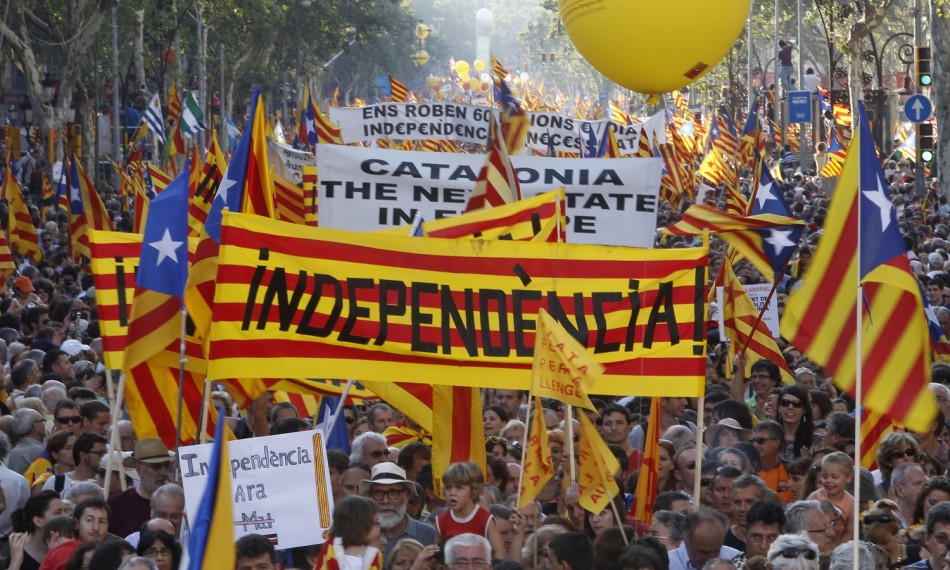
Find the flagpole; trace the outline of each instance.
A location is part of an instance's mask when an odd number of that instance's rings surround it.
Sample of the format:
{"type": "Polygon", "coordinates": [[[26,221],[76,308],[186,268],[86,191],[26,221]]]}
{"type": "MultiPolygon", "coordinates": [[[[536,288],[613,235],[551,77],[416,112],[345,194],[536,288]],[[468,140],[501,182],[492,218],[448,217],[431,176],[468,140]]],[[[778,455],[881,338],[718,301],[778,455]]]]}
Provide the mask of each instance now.
{"type": "MultiPolygon", "coordinates": [[[[211,382],[208,380],[204,380],[203,387],[201,412],[199,423],[199,430],[196,438],[196,442],[206,441],[205,440],[209,418],[211,412],[209,402],[210,404],[210,388],[211,382]]],[[[223,416],[218,419],[224,422],[224,417],[223,416]]]]}
{"type": "MultiPolygon", "coordinates": [[[[852,524],[853,560],[859,560],[859,544],[858,540],[860,527],[860,496],[861,480],[860,475],[861,455],[861,423],[863,419],[863,408],[862,404],[863,392],[862,384],[863,364],[862,304],[863,298],[863,287],[861,281],[861,269],[862,265],[861,254],[861,225],[862,221],[860,204],[861,194],[859,186],[856,193],[855,205],[857,222],[856,226],[856,285],[857,291],[855,309],[856,345],[855,356],[855,429],[854,440],[855,444],[854,479],[854,502],[852,517],[852,524]]],[[[856,133],[859,137],[857,150],[860,158],[861,144],[873,144],[873,142],[863,140],[864,130],[861,123],[864,119],[859,102],[859,112],[856,118],[859,122],[856,133]]],[[[857,160],[858,173],[857,180],[860,186],[861,174],[861,160],[857,160]]]]}
{"type": "MultiPolygon", "coordinates": [[[[699,400],[699,404],[697,412],[696,451],[694,475],[693,498],[694,496],[693,507],[694,511],[698,510],[701,505],[700,497],[701,491],[701,480],[703,451],[702,446],[704,423],[704,412],[705,390],[699,400]]],[[[704,228],[703,235],[703,240],[704,248],[708,254],[710,239],[710,233],[708,228],[704,228]]]]}
{"type": "Polygon", "coordinates": [[[326,434],[329,435],[335,427],[345,405],[346,400],[351,389],[355,381],[351,379],[347,381],[341,394],[340,402],[325,429],[326,434]]]}
{"type": "MultiPolygon", "coordinates": [[[[121,449],[121,440],[118,435],[118,419],[122,404],[122,397],[124,393],[126,378],[126,374],[121,374],[116,392],[116,397],[113,403],[111,414],[110,451],[114,450],[121,449]]],[[[105,497],[109,497],[109,490],[112,476],[105,477],[104,488],[105,497]]],[[[114,455],[110,452],[107,459],[106,472],[110,474],[114,455]]],[[[107,377],[107,381],[111,384],[111,372],[107,367],[106,371],[107,377]]],[[[121,484],[124,485],[125,481],[125,477],[120,477],[121,484]]]]}
{"type": "Polygon", "coordinates": [[[526,415],[526,424],[523,433],[521,452],[521,463],[522,467],[519,473],[518,490],[517,495],[516,506],[520,504],[525,468],[524,470],[530,428],[533,422],[531,420],[531,411],[537,411],[536,402],[532,402],[532,396],[529,388],[528,395],[528,409],[526,415]]]}
{"type": "Polygon", "coordinates": [[[185,353],[186,343],[185,338],[186,332],[187,310],[182,303],[181,310],[180,347],[178,399],[178,413],[177,418],[175,447],[177,451],[181,444],[181,438],[183,415],[183,400],[185,368],[186,357],[185,353]]]}
{"type": "Polygon", "coordinates": [[[572,485],[577,482],[576,473],[576,467],[574,443],[573,412],[573,406],[566,404],[566,409],[565,413],[567,433],[568,452],[571,459],[570,463],[570,481],[572,485]]]}

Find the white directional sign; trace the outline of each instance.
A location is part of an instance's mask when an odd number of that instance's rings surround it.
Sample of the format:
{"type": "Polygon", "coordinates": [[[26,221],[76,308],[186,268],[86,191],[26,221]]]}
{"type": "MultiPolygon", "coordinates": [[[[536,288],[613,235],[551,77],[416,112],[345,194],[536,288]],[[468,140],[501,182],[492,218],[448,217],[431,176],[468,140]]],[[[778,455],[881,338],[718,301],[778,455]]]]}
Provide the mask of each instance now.
{"type": "Polygon", "coordinates": [[[933,104],[929,98],[920,94],[915,94],[906,101],[904,108],[904,113],[909,120],[915,123],[921,123],[926,121],[931,117],[933,110],[933,104]]]}

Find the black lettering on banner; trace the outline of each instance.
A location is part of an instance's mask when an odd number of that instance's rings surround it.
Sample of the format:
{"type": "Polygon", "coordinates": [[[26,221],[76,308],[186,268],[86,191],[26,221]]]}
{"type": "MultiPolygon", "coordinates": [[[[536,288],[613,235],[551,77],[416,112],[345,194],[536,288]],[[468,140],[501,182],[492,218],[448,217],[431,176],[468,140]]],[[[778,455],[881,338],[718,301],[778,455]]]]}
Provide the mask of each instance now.
{"type": "Polygon", "coordinates": [[[649,212],[651,213],[656,211],[656,198],[655,196],[639,194],[637,197],[636,210],[639,212],[649,212]]]}
{"type": "Polygon", "coordinates": [[[568,319],[565,311],[555,290],[548,292],[548,311],[552,318],[557,321],[565,330],[569,334],[586,347],[588,344],[589,333],[584,310],[584,295],[581,293],[575,293],[573,297],[574,303],[574,314],[577,324],[576,326],[568,319]]]}
{"type": "Polygon", "coordinates": [[[386,169],[375,169],[374,166],[388,166],[387,162],[381,159],[372,159],[372,158],[363,161],[360,166],[361,171],[367,174],[376,175],[383,175],[387,174],[386,169]]]}
{"type": "Polygon", "coordinates": [[[573,217],[573,221],[574,233],[581,234],[592,234],[596,233],[596,217],[592,216],[575,215],[573,217]]]}
{"type": "Polygon", "coordinates": [[[114,259],[116,266],[116,282],[117,302],[119,314],[119,325],[127,328],[129,320],[128,303],[126,293],[124,260],[123,257],[115,257],[114,259]]]}
{"type": "Polygon", "coordinates": [[[257,326],[258,330],[264,329],[269,319],[270,311],[273,301],[277,297],[278,307],[279,330],[286,332],[289,328],[307,284],[307,275],[302,269],[298,274],[298,281],[291,299],[288,299],[288,289],[285,268],[279,267],[273,270],[271,278],[267,286],[262,303],[257,326]]]}
{"type": "Polygon", "coordinates": [[[426,313],[422,313],[422,303],[420,298],[422,294],[438,294],[438,287],[435,283],[413,282],[411,286],[411,351],[418,352],[437,353],[438,347],[436,343],[430,342],[423,342],[421,339],[421,333],[422,325],[431,325],[433,321],[433,314],[426,313]]]}
{"type": "Polygon", "coordinates": [[[596,332],[594,353],[611,352],[615,352],[619,350],[619,342],[606,343],[605,340],[608,327],[603,305],[606,303],[618,303],[622,301],[622,295],[618,292],[596,292],[591,295],[592,309],[596,325],[596,332]]]}
{"type": "Polygon", "coordinates": [[[473,357],[478,355],[477,335],[476,330],[477,326],[474,315],[474,297],[472,288],[466,288],[463,293],[465,317],[464,322],[453,295],[453,291],[449,285],[442,285],[441,296],[441,306],[442,350],[443,354],[450,354],[452,350],[452,344],[450,324],[454,326],[456,331],[464,345],[468,355],[473,357]]]}
{"type": "Polygon", "coordinates": [[[507,357],[510,352],[510,343],[508,335],[508,322],[507,297],[504,291],[496,289],[483,289],[479,291],[481,327],[483,349],[485,356],[507,357]],[[499,344],[496,346],[492,344],[492,334],[491,317],[493,313],[497,315],[499,344]],[[494,303],[495,307],[494,312],[490,307],[494,303]]]}
{"type": "Polygon", "coordinates": [[[706,346],[705,339],[705,328],[704,330],[706,309],[705,304],[705,294],[706,272],[705,267],[701,266],[696,268],[694,274],[695,278],[694,295],[694,339],[696,343],[693,348],[693,354],[698,356],[703,355],[706,346]]]}
{"type": "Polygon", "coordinates": [[[629,287],[628,300],[631,312],[630,319],[628,322],[626,340],[625,338],[624,350],[628,352],[632,351],[635,342],[636,326],[640,308],[639,280],[635,279],[629,279],[629,287]]]}
{"type": "Polygon", "coordinates": [[[669,281],[659,283],[656,298],[650,313],[643,342],[643,347],[647,349],[651,348],[653,343],[656,327],[661,321],[666,323],[670,337],[670,344],[675,345],[680,342],[680,337],[675,315],[673,297],[673,283],[669,281]]]}
{"type": "Polygon", "coordinates": [[[311,292],[311,297],[304,311],[300,324],[296,329],[299,334],[318,337],[326,337],[330,335],[342,311],[343,301],[343,291],[341,283],[330,275],[322,274],[314,274],[314,285],[311,292]],[[332,289],[332,307],[322,327],[311,325],[311,321],[316,313],[316,308],[323,297],[325,285],[332,289]]]}
{"type": "MultiPolygon", "coordinates": [[[[249,330],[257,295],[257,291],[260,285],[266,271],[266,267],[262,265],[258,265],[255,269],[249,288],[247,301],[245,309],[245,313],[242,322],[242,330],[249,330]]],[[[267,261],[269,258],[269,252],[268,248],[261,248],[259,251],[259,261],[267,261]]]]}
{"type": "MultiPolygon", "coordinates": [[[[526,314],[523,306],[525,301],[533,301],[539,304],[543,297],[541,291],[531,290],[514,290],[512,293],[512,307],[513,327],[516,356],[531,356],[533,353],[533,346],[528,346],[524,338],[525,331],[537,331],[537,320],[525,318],[526,314]]],[[[536,313],[536,309],[526,313],[530,316],[536,313]]]]}
{"type": "Polygon", "coordinates": [[[373,344],[377,346],[384,344],[388,337],[388,324],[390,316],[401,316],[406,314],[406,286],[404,282],[384,279],[379,282],[379,333],[373,344]],[[390,302],[391,294],[395,294],[395,302],[390,302]]]}
{"type": "Polygon", "coordinates": [[[364,345],[369,343],[370,338],[351,334],[358,318],[367,318],[371,315],[368,307],[362,307],[358,305],[358,289],[364,289],[373,290],[375,286],[373,279],[361,278],[349,278],[347,281],[347,295],[349,303],[349,308],[347,317],[337,338],[343,342],[352,342],[358,344],[364,345]]]}

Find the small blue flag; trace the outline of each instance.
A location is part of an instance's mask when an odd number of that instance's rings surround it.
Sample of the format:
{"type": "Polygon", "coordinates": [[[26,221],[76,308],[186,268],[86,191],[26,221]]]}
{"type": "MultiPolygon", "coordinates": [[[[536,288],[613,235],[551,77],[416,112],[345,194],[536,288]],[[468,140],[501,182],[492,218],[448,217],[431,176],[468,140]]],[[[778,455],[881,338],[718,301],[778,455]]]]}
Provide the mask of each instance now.
{"type": "Polygon", "coordinates": [[[141,287],[182,299],[187,278],[188,256],[188,212],[189,198],[188,185],[189,161],[186,161],[185,167],[166,189],[151,201],[145,227],[138,271],[136,277],[136,284],[141,287]]]}

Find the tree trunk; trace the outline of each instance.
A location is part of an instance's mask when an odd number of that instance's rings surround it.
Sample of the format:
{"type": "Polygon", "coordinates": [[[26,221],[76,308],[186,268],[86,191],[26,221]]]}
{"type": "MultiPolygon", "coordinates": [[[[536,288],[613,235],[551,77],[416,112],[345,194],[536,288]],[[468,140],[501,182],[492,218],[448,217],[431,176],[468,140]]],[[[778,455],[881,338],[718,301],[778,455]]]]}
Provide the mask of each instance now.
{"type": "Polygon", "coordinates": [[[935,162],[936,170],[939,174],[939,185],[938,190],[941,194],[950,196],[950,96],[947,95],[950,82],[950,2],[933,0],[931,4],[932,72],[939,86],[931,91],[936,119],[939,126],[937,133],[938,139],[935,162]]]}
{"type": "Polygon", "coordinates": [[[150,98],[147,89],[144,59],[144,10],[139,10],[134,12],[136,20],[136,32],[134,48],[134,65],[135,73],[138,83],[132,86],[133,90],[140,93],[144,97],[150,98]]]}

